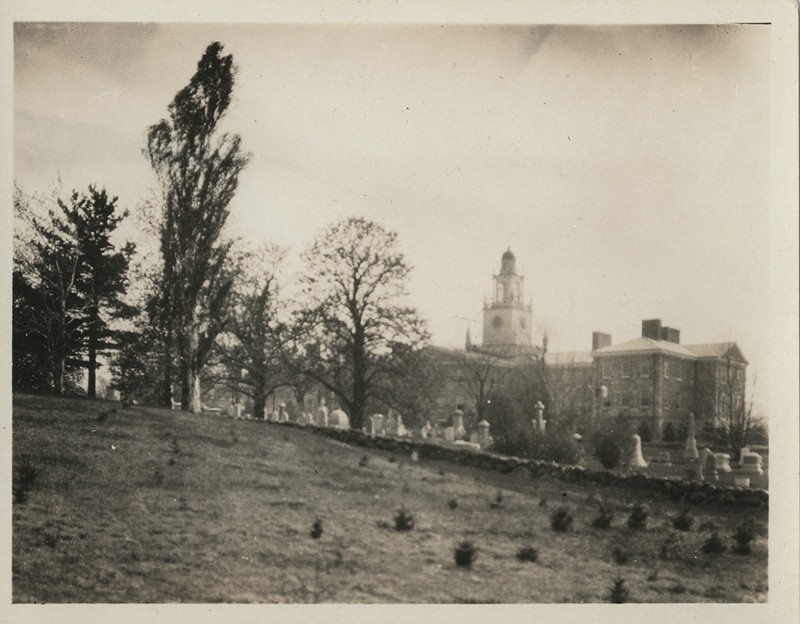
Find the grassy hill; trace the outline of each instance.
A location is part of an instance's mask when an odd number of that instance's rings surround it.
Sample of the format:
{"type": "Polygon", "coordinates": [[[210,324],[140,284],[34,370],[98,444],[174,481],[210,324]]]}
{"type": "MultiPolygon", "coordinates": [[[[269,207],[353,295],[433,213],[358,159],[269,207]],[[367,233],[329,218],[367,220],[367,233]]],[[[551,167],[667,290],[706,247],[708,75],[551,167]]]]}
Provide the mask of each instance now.
{"type": "Polygon", "coordinates": [[[608,602],[613,578],[623,578],[631,602],[718,602],[765,601],[767,593],[767,512],[710,506],[691,510],[695,522],[690,531],[676,531],[671,522],[680,510],[669,500],[632,500],[625,491],[605,490],[601,493],[617,513],[609,530],[590,526],[597,513],[596,488],[514,473],[506,475],[435,461],[413,462],[409,457],[349,446],[296,428],[95,401],[15,395],[13,419],[13,459],[17,483],[24,491],[13,507],[13,602],[392,602],[415,603],[501,602],[512,603],[608,602]],[[749,556],[731,553],[733,532],[746,515],[754,520],[758,533],[749,556]],[[453,554],[457,542],[469,539],[479,550],[472,568],[457,568],[453,554]],[[650,510],[646,528],[634,531],[625,525],[632,506],[641,501],[650,510]],[[572,529],[561,534],[550,529],[552,512],[565,505],[573,516],[572,529]],[[393,518],[402,506],[415,516],[414,530],[396,532],[393,518]],[[722,554],[705,554],[701,547],[715,530],[728,550],[722,554]],[[537,562],[519,561],[515,554],[526,545],[539,550],[537,562]],[[321,520],[322,535],[314,540],[309,534],[315,519],[321,520]],[[37,476],[26,486],[25,472],[37,476]]]}

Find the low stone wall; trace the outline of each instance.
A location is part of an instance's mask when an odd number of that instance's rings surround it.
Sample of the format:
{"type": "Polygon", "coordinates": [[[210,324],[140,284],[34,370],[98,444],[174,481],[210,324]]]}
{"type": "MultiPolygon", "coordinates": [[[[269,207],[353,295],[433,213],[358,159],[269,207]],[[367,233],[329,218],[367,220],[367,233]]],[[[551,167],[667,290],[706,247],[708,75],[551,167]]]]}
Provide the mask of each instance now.
{"type": "Polygon", "coordinates": [[[719,503],[768,509],[769,495],[767,490],[719,485],[713,483],[678,479],[649,477],[643,474],[617,474],[601,471],[592,471],[579,466],[502,455],[488,451],[481,451],[444,442],[385,436],[372,437],[362,431],[336,429],[292,423],[269,423],[275,425],[298,428],[330,437],[350,444],[407,454],[416,451],[420,458],[448,461],[477,468],[505,473],[521,469],[527,470],[532,477],[546,476],[568,482],[585,482],[605,486],[617,486],[633,488],[649,493],[657,493],[668,496],[675,500],[694,504],[719,503]]]}

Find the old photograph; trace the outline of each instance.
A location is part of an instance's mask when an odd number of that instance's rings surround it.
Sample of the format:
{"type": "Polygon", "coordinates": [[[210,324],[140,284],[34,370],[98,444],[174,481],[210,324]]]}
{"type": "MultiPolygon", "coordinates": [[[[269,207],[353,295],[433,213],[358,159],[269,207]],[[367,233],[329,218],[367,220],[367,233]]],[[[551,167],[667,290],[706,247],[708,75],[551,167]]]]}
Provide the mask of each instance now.
{"type": "MultiPolygon", "coordinates": [[[[780,442],[797,431],[797,414],[775,388],[798,382],[775,340],[776,328],[787,329],[788,361],[796,361],[797,332],[777,278],[775,232],[793,229],[777,189],[775,24],[764,22],[594,23],[507,20],[84,20],[19,19],[13,22],[13,130],[9,250],[10,596],[13,605],[94,604],[538,605],[608,603],[769,603],[775,584],[775,486],[798,465],[780,442]]],[[[796,512],[796,497],[777,506],[796,512]]]]}

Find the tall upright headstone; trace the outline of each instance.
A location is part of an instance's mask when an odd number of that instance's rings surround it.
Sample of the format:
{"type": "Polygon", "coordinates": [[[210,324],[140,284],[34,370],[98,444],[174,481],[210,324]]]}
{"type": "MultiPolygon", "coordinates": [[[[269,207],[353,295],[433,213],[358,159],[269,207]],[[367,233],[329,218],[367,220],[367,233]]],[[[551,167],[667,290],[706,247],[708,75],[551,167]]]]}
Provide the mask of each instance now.
{"type": "Polygon", "coordinates": [[[694,460],[698,459],[699,455],[697,447],[694,414],[690,412],[686,442],[683,453],[684,460],[694,460]]]}
{"type": "Polygon", "coordinates": [[[461,439],[465,436],[466,432],[464,426],[464,414],[462,410],[458,408],[456,408],[453,414],[452,421],[454,432],[454,439],[461,439]]]}
{"type": "Polygon", "coordinates": [[[544,404],[538,400],[535,406],[536,412],[535,429],[541,433],[545,433],[546,421],[543,417],[543,413],[545,408],[544,404]]]}
{"type": "Polygon", "coordinates": [[[328,409],[324,397],[323,397],[317,410],[315,421],[315,425],[319,427],[328,427],[328,409]]]}
{"type": "Polygon", "coordinates": [[[634,433],[629,440],[629,452],[626,463],[628,468],[637,469],[647,468],[648,464],[643,457],[641,437],[637,434],[634,433]]]}

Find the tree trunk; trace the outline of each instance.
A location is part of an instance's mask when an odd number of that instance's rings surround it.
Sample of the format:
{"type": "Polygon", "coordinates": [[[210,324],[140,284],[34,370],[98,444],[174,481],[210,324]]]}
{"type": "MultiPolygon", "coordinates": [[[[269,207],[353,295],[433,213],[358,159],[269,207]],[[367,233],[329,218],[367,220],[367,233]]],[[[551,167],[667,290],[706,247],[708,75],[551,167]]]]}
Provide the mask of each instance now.
{"type": "Polygon", "coordinates": [[[191,373],[192,379],[190,412],[197,414],[202,414],[202,398],[199,371],[192,370],[191,373]]]}
{"type": "Polygon", "coordinates": [[[186,355],[182,354],[181,357],[180,371],[181,377],[181,409],[184,411],[190,411],[191,392],[192,382],[191,370],[186,355]]]}
{"type": "Polygon", "coordinates": [[[253,399],[254,400],[253,407],[253,417],[256,419],[261,419],[265,418],[266,398],[263,392],[255,392],[253,399]]]}
{"type": "Polygon", "coordinates": [[[90,334],[88,344],[88,375],[87,396],[91,398],[96,397],[96,378],[97,356],[97,349],[96,345],[97,341],[95,330],[90,330],[90,334]]]}
{"type": "Polygon", "coordinates": [[[166,332],[166,334],[163,345],[164,350],[163,355],[163,361],[164,373],[162,389],[162,407],[172,409],[172,389],[173,381],[172,377],[173,369],[173,360],[172,356],[173,344],[173,335],[171,329],[166,332]]]}

